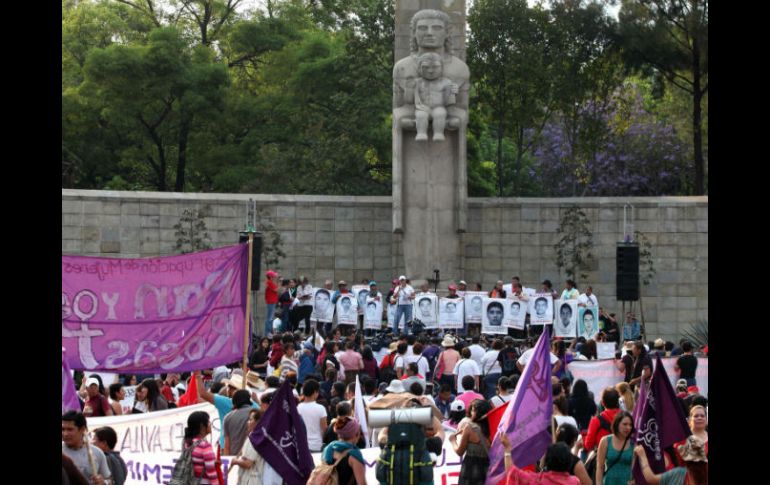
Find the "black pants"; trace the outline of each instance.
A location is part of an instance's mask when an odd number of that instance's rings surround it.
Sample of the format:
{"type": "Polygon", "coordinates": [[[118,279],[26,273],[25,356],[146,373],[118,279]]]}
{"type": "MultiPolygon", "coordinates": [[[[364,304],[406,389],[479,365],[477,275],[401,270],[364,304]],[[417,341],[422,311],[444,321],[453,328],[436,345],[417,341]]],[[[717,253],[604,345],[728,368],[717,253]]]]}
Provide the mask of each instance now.
{"type": "Polygon", "coordinates": [[[305,333],[306,335],[310,333],[310,315],[311,317],[313,306],[303,306],[305,305],[295,307],[292,313],[292,328],[295,332],[298,328],[300,323],[303,319],[305,322],[305,333]]]}

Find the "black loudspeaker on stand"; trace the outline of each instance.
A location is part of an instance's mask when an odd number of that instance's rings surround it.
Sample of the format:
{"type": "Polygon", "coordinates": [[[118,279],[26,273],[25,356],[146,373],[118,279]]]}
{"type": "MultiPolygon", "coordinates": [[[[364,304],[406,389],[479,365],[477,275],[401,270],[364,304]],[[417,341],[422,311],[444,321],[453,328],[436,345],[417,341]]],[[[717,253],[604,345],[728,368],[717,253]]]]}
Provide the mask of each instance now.
{"type": "MultiPolygon", "coordinates": [[[[262,233],[254,233],[252,251],[252,264],[251,287],[252,291],[260,291],[261,271],[262,233]]],[[[247,232],[239,232],[239,243],[247,243],[249,238],[247,232]]]]}
{"type": "Polygon", "coordinates": [[[616,297],[618,301],[638,301],[640,293],[639,284],[639,248],[638,244],[628,243],[622,243],[617,245],[616,262],[616,297]]]}

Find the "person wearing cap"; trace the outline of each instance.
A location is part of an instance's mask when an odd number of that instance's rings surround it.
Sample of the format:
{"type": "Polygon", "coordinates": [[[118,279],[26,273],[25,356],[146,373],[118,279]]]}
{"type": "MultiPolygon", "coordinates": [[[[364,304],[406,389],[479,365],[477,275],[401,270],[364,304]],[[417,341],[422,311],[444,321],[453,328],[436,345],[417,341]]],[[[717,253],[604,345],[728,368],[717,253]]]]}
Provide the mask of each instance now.
{"type": "Polygon", "coordinates": [[[394,291],[394,293],[390,302],[397,305],[394,321],[393,333],[399,336],[398,325],[402,315],[404,316],[405,326],[405,333],[408,334],[411,326],[412,318],[412,300],[414,300],[416,296],[414,289],[407,283],[406,277],[402,275],[399,278],[399,285],[394,291]]]}
{"type": "Polygon", "coordinates": [[[274,270],[269,270],[266,272],[265,293],[266,313],[266,317],[264,325],[265,335],[267,335],[271,333],[273,319],[276,305],[278,302],[278,275],[274,270]]]}
{"type": "Polygon", "coordinates": [[[467,419],[465,403],[462,401],[456,399],[449,405],[449,418],[444,424],[450,428],[452,428],[456,430],[459,429],[461,423],[462,423],[467,419]]]}
{"type": "Polygon", "coordinates": [[[87,398],[85,401],[83,409],[83,415],[87,417],[92,417],[113,416],[114,414],[107,398],[99,392],[99,381],[96,377],[91,377],[86,380],[86,386],[87,398]]]}
{"type": "Polygon", "coordinates": [[[456,344],[456,339],[450,334],[446,334],[441,344],[445,351],[438,355],[436,366],[435,375],[439,376],[439,383],[449,385],[453,392],[456,392],[454,369],[457,363],[460,359],[460,355],[455,348],[456,344]]]}
{"type": "Polygon", "coordinates": [[[678,358],[674,367],[675,373],[676,371],[680,378],[686,381],[687,386],[692,386],[696,385],[696,373],[698,364],[698,360],[693,353],[694,348],[691,342],[686,341],[682,343],[683,354],[678,358]]]}
{"type": "Polygon", "coordinates": [[[458,297],[463,298],[467,290],[467,282],[463,280],[458,281],[457,289],[457,293],[458,297]]]}
{"type": "Polygon", "coordinates": [[[642,472],[647,483],[651,485],[661,484],[666,485],[706,485],[708,481],[708,461],[704,444],[696,436],[689,436],[684,444],[676,448],[686,466],[676,467],[661,474],[656,474],[650,468],[645,449],[642,445],[637,445],[634,450],[641,467],[642,472]]]}

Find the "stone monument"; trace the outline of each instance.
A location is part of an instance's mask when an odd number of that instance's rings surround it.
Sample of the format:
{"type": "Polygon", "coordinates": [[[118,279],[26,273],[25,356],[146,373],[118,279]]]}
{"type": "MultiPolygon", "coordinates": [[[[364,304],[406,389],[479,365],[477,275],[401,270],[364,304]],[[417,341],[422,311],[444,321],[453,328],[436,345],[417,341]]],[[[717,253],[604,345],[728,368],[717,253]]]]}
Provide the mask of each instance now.
{"type": "Polygon", "coordinates": [[[413,14],[408,23],[410,47],[408,55],[399,59],[398,33],[404,31],[404,8],[419,4],[414,0],[401,0],[396,3],[397,34],[396,61],[393,73],[392,155],[393,159],[393,231],[401,235],[406,274],[416,283],[432,277],[434,269],[439,269],[445,279],[460,278],[462,256],[460,234],[466,229],[467,185],[466,134],[468,111],[469,69],[465,62],[452,53],[452,32],[460,15],[460,30],[464,24],[464,2],[450,1],[419,2],[438,7],[450,6],[455,19],[443,10],[424,8],[413,14]]]}

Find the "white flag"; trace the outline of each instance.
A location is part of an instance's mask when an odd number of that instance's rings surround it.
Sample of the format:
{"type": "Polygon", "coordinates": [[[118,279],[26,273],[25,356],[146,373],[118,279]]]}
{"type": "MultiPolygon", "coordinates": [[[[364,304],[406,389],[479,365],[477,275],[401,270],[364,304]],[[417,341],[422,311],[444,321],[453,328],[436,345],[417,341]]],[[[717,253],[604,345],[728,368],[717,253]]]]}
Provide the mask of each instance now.
{"type": "Polygon", "coordinates": [[[361,386],[359,376],[356,376],[355,397],[355,415],[361,427],[361,434],[364,436],[366,445],[364,446],[367,448],[371,447],[370,440],[370,434],[368,430],[367,420],[366,416],[365,405],[363,400],[361,386]]]}

